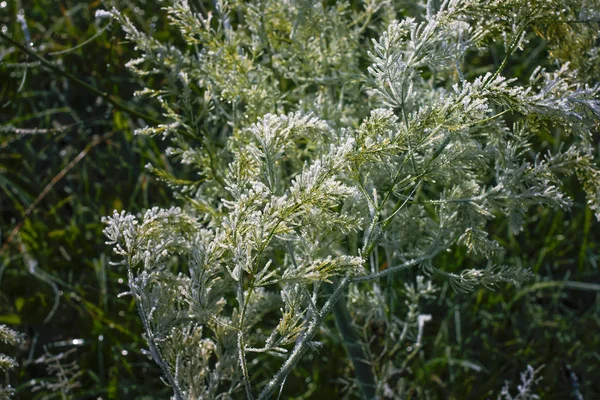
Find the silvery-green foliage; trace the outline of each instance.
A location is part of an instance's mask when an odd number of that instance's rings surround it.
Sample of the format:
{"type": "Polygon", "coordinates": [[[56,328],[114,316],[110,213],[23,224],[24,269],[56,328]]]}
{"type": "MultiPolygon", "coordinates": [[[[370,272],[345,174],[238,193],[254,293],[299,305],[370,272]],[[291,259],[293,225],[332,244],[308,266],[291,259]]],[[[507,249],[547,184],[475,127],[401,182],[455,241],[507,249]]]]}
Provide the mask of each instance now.
{"type": "Polygon", "coordinates": [[[575,174],[587,193],[588,205],[600,219],[600,183],[592,139],[600,113],[599,86],[581,82],[569,61],[548,70],[539,68],[526,80],[503,75],[509,59],[528,44],[528,35],[548,19],[565,14],[563,1],[450,0],[417,4],[411,17],[390,1],[368,1],[358,10],[343,2],[332,5],[308,1],[215,2],[213,10],[196,9],[185,0],[164,2],[173,27],[179,30],[185,46],[174,46],[141,31],[116,8],[98,15],[116,19],[141,55],[127,65],[138,75],[159,74],[165,83],[159,88],[145,88],[137,94],[154,98],[163,106],[165,124],[141,129],[138,134],[161,135],[172,143],[166,154],[195,172],[187,178],[152,165],[148,167],[179,194],[180,207],[150,210],[140,217],[117,211],[106,219],[105,236],[129,269],[129,287],[144,324],[149,354],[159,365],[176,398],[269,398],[281,388],[301,356],[321,345],[318,334],[328,313],[333,312],[356,371],[357,383],[365,397],[401,398],[405,382],[394,378],[421,349],[424,330],[432,317],[420,309],[438,293],[430,279],[448,280],[457,291],[468,291],[479,285],[491,288],[507,282],[518,284],[531,276],[528,268],[505,264],[503,247],[488,232],[488,221],[506,217],[510,231],[519,234],[525,213],[533,206],[569,208],[573,201],[562,191],[563,178],[575,174]],[[469,69],[468,56],[500,40],[506,55],[500,66],[480,73],[469,69]],[[437,262],[437,255],[462,245],[480,268],[451,273],[437,262]],[[531,150],[539,133],[553,133],[563,144],[540,154],[531,150]],[[417,273],[415,284],[401,283],[401,271],[411,269],[417,273]],[[347,343],[359,335],[364,343],[347,343]],[[264,365],[276,374],[266,377],[264,365]]]}
{"type": "Polygon", "coordinates": [[[77,361],[72,355],[76,353],[76,349],[71,349],[67,351],[56,354],[52,354],[45,347],[44,354],[33,361],[35,364],[44,365],[49,377],[43,380],[38,380],[32,388],[32,392],[43,390],[60,394],[61,398],[70,398],[74,390],[81,387],[80,379],[83,373],[77,361]]]}
{"type": "MultiPolygon", "coordinates": [[[[11,386],[9,380],[8,371],[14,368],[18,365],[15,359],[5,354],[0,353],[0,371],[4,376],[4,380],[0,386],[0,400],[7,400],[11,398],[14,393],[14,389],[11,386]]],[[[5,325],[0,325],[0,343],[2,343],[14,347],[21,345],[24,341],[23,336],[5,325]]]]}
{"type": "Polygon", "coordinates": [[[530,365],[528,365],[526,370],[520,374],[521,383],[517,385],[516,395],[515,393],[514,397],[511,393],[510,383],[506,382],[501,391],[498,397],[498,400],[536,400],[540,398],[539,396],[535,394],[535,386],[542,380],[537,376],[542,368],[535,369],[530,365]]]}

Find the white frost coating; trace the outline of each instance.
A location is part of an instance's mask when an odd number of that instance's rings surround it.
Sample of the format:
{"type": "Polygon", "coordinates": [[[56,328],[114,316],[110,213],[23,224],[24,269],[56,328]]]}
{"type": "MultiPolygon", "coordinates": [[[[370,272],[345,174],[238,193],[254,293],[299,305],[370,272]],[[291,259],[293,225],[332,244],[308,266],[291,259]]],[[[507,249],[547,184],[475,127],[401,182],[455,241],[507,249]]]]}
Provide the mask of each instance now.
{"type": "Polygon", "coordinates": [[[113,13],[109,11],[105,10],[97,10],[96,9],[95,18],[100,19],[113,18],[113,13]]]}

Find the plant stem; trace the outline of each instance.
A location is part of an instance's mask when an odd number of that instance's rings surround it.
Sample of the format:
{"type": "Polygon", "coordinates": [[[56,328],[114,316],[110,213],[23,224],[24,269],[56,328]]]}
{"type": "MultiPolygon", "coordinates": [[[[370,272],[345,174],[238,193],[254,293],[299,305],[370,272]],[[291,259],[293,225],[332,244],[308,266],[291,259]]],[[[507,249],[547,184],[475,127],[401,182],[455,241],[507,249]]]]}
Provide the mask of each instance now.
{"type": "Polygon", "coordinates": [[[71,81],[81,86],[85,89],[105,100],[116,108],[131,115],[135,116],[149,122],[156,124],[161,124],[161,121],[155,118],[145,114],[137,110],[131,108],[123,104],[113,96],[110,95],[87,83],[42,57],[30,49],[11,38],[0,31],[0,39],[4,40],[17,48],[21,51],[39,61],[44,66],[57,74],[65,77],[71,81]]]}
{"type": "Polygon", "coordinates": [[[245,355],[246,349],[245,344],[243,338],[243,333],[241,329],[240,329],[237,336],[238,340],[239,357],[240,365],[242,372],[243,381],[246,392],[247,400],[253,400],[254,398],[252,392],[246,359],[245,355]]]}
{"type": "Polygon", "coordinates": [[[337,301],[343,294],[350,282],[350,277],[344,277],[337,288],[333,292],[333,293],[318,313],[315,313],[314,319],[310,323],[303,338],[297,342],[289,357],[287,358],[282,367],[263,389],[258,399],[263,400],[270,399],[276,388],[283,384],[287,376],[302,357],[306,351],[310,348],[309,343],[318,331],[327,314],[331,311],[337,301]]]}
{"type": "Polygon", "coordinates": [[[391,275],[395,273],[417,265],[432,258],[439,253],[440,250],[435,250],[429,255],[410,260],[398,265],[391,267],[379,272],[363,276],[359,276],[351,280],[354,283],[369,281],[382,278],[391,275]]]}
{"type": "Polygon", "coordinates": [[[112,131],[101,137],[96,137],[72,160],[56,175],[52,179],[38,195],[23,213],[23,218],[12,230],[8,237],[0,248],[0,254],[2,254],[8,247],[19,233],[23,226],[26,220],[50,191],[51,191],[58,182],[67,175],[72,168],[76,165],[97,145],[104,142],[114,135],[116,131],[112,131]]]}
{"type": "MultiPolygon", "coordinates": [[[[333,313],[338,330],[342,338],[343,344],[351,360],[355,370],[355,377],[364,399],[376,399],[376,380],[362,341],[353,324],[352,318],[346,306],[345,297],[343,293],[333,307],[333,313]]],[[[332,285],[326,285],[326,291],[333,293],[333,289],[332,285]]]]}
{"type": "Polygon", "coordinates": [[[128,262],[128,278],[130,291],[134,298],[142,321],[150,353],[153,359],[160,368],[165,378],[173,391],[173,398],[176,400],[184,400],[183,393],[177,381],[171,372],[169,367],[165,361],[164,361],[155,339],[150,322],[150,318],[144,307],[141,290],[135,285],[133,272],[132,271],[132,261],[130,256],[128,262]]]}

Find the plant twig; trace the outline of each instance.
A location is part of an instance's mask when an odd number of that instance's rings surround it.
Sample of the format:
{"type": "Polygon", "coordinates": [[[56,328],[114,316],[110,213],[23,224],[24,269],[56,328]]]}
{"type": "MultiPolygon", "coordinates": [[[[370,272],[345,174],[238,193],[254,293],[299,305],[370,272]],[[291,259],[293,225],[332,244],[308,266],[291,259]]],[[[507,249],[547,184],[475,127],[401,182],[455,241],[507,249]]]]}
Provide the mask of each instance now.
{"type": "Polygon", "coordinates": [[[55,64],[47,60],[30,49],[11,38],[0,31],[0,38],[14,46],[21,51],[39,61],[44,66],[54,72],[66,78],[105,100],[116,108],[131,115],[135,116],[149,122],[156,124],[161,124],[161,121],[142,112],[134,109],[122,103],[120,99],[106,93],[80,79],[59,67],[55,64]]]}
{"type": "Polygon", "coordinates": [[[153,359],[160,367],[168,383],[171,387],[175,400],[184,400],[181,388],[162,357],[160,350],[154,338],[154,334],[150,324],[150,319],[145,309],[139,296],[133,284],[133,274],[131,268],[131,259],[128,263],[129,275],[129,284],[131,292],[136,298],[136,302],[146,335],[150,353],[153,359]]]}
{"type": "Polygon", "coordinates": [[[419,264],[425,261],[433,258],[441,250],[438,250],[427,256],[420,257],[415,259],[409,260],[401,264],[391,267],[379,272],[367,275],[361,276],[356,277],[351,280],[354,283],[369,281],[382,278],[392,274],[414,266],[419,264]]]}
{"type": "Polygon", "coordinates": [[[318,331],[323,321],[327,315],[332,309],[335,304],[344,293],[350,282],[350,277],[344,277],[338,286],[319,312],[311,322],[303,338],[297,342],[289,357],[287,358],[282,367],[263,389],[258,399],[261,400],[266,399],[270,399],[273,393],[284,381],[293,368],[302,357],[306,351],[310,348],[309,343],[318,331]]]}
{"type": "MultiPolygon", "coordinates": [[[[336,301],[333,307],[333,313],[338,330],[343,342],[343,344],[354,367],[356,380],[364,399],[376,399],[376,379],[368,355],[366,354],[364,344],[354,326],[352,318],[347,308],[344,296],[340,296],[340,301],[336,301]]],[[[329,291],[333,290],[330,285],[326,286],[329,291]]]]}
{"type": "Polygon", "coordinates": [[[105,141],[116,133],[112,131],[100,137],[95,137],[73,160],[56,175],[52,179],[44,188],[34,200],[27,208],[23,214],[23,219],[12,230],[10,234],[0,249],[0,254],[2,254],[14,239],[15,237],[20,231],[27,217],[32,213],[39,204],[60,180],[77,164],[97,145],[105,141]]]}
{"type": "Polygon", "coordinates": [[[242,374],[244,386],[246,391],[246,395],[248,400],[253,400],[254,398],[252,391],[248,369],[245,355],[246,349],[243,338],[243,333],[240,329],[237,336],[240,366],[242,370],[242,374]]]}

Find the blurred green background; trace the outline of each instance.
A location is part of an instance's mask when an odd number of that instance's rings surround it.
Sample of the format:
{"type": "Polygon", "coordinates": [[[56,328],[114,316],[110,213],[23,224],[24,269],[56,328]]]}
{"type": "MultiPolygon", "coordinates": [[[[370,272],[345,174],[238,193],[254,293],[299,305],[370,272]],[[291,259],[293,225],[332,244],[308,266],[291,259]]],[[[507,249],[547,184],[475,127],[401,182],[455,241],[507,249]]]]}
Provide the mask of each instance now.
{"type": "MultiPolygon", "coordinates": [[[[117,295],[127,290],[125,267],[110,264],[111,253],[104,243],[100,218],[116,209],[137,212],[155,205],[168,205],[174,199],[165,185],[153,179],[143,167],[149,162],[171,168],[163,154],[166,144],[155,138],[133,136],[133,130],[144,125],[140,117],[120,109],[67,76],[48,69],[5,40],[0,40],[0,322],[27,335],[25,347],[0,350],[17,357],[21,366],[9,375],[18,399],[58,398],[97,399],[169,398],[170,391],[163,383],[157,366],[145,355],[141,324],[131,297],[117,295]],[[63,379],[51,368],[58,362],[73,371],[63,379]],[[59,361],[50,357],[63,354],[59,361]]],[[[574,182],[567,190],[576,201],[572,211],[532,210],[524,232],[512,237],[502,222],[489,227],[515,261],[530,267],[537,275],[528,285],[518,288],[509,286],[493,291],[481,289],[469,294],[454,293],[442,280],[439,299],[422,307],[434,317],[426,329],[425,348],[411,360],[403,377],[413,385],[412,398],[473,399],[496,398],[506,378],[516,383],[526,366],[541,367],[539,393],[543,399],[600,398],[600,295],[600,275],[598,269],[600,228],[574,182]]],[[[0,31],[119,103],[155,118],[160,118],[157,105],[133,97],[134,90],[161,82],[138,82],[123,65],[136,55],[132,45],[124,41],[119,27],[94,18],[95,10],[104,8],[100,1],[4,0],[0,2],[0,31]]],[[[309,356],[289,377],[282,397],[337,398],[349,394],[351,373],[345,361],[344,349],[339,342],[309,356]]],[[[117,1],[139,27],[163,39],[176,41],[155,1],[117,1]]],[[[531,43],[506,73],[526,76],[547,57],[546,41],[534,36],[531,43]]],[[[467,257],[459,251],[448,255],[447,270],[464,269],[460,260],[467,257]]],[[[540,138],[540,145],[553,147],[554,137],[540,138]]]]}
{"type": "MultiPolygon", "coordinates": [[[[42,382],[59,383],[57,376],[46,370],[48,363],[35,363],[46,351],[55,355],[74,349],[62,363],[78,362],[81,374],[72,380],[80,385],[66,393],[67,397],[123,399],[145,395],[167,399],[169,391],[161,381],[158,369],[141,350],[144,346],[141,326],[131,297],[116,295],[127,290],[125,268],[109,265],[110,253],[104,243],[100,218],[115,209],[137,211],[155,205],[168,204],[170,193],[163,185],[155,183],[143,167],[148,163],[166,164],[163,156],[164,144],[147,137],[135,137],[131,131],[143,123],[137,117],[115,109],[111,104],[65,77],[54,73],[6,42],[0,41],[0,224],[2,243],[0,262],[0,321],[27,335],[27,344],[19,353],[20,367],[10,379],[18,391],[17,398],[61,398],[63,393],[46,388],[30,391],[42,382]],[[15,227],[20,230],[11,243],[7,242],[15,227]]],[[[94,19],[95,11],[103,5],[98,1],[14,1],[0,2],[0,24],[2,31],[22,43],[29,41],[32,50],[98,89],[141,111],[156,115],[151,105],[137,104],[131,93],[141,87],[123,66],[134,55],[132,47],[121,41],[119,27],[94,19]]],[[[150,2],[133,14],[150,30],[150,23],[144,14],[156,9],[154,2],[150,2]]],[[[122,2],[124,8],[134,8],[133,4],[122,2]]]]}

